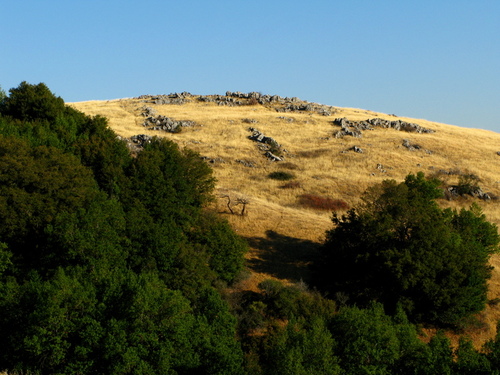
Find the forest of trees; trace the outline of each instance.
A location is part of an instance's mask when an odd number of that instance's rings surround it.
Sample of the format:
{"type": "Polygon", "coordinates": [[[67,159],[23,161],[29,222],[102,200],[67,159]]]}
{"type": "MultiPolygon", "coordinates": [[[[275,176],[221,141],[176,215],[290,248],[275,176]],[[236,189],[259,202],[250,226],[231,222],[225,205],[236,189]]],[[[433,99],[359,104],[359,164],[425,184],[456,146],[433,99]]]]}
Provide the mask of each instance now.
{"type": "Polygon", "coordinates": [[[244,255],[248,244],[234,233],[228,223],[209,209],[215,183],[210,167],[199,155],[162,138],[155,138],[133,157],[125,144],[107,125],[106,118],[87,116],[67,106],[42,83],[35,85],[24,82],[7,93],[0,90],[0,336],[0,369],[13,374],[429,374],[500,374],[500,335],[478,350],[466,336],[455,349],[441,332],[425,343],[420,337],[422,325],[460,330],[485,306],[490,254],[497,251],[499,240],[495,225],[488,223],[478,207],[457,211],[439,209],[436,200],[439,196],[437,182],[420,174],[407,176],[404,182],[389,181],[366,192],[364,204],[340,217],[336,216],[314,267],[315,286],[287,285],[275,280],[262,281],[259,292],[227,290],[244,274],[244,255]]]}

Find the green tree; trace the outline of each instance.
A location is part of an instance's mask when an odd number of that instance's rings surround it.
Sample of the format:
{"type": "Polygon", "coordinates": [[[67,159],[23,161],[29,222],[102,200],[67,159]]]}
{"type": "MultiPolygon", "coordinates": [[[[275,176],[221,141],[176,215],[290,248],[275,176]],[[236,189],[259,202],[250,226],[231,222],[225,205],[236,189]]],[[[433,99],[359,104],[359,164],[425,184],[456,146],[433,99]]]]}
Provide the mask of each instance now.
{"type": "Polygon", "coordinates": [[[392,369],[399,361],[401,352],[399,339],[395,327],[390,317],[385,314],[381,305],[377,304],[367,309],[361,309],[354,307],[347,307],[340,310],[339,314],[334,317],[330,325],[330,330],[337,343],[336,354],[340,359],[340,364],[345,373],[352,374],[390,374],[392,369]]]}
{"type": "Polygon", "coordinates": [[[152,373],[173,374],[177,373],[242,374],[243,353],[236,339],[236,320],[214,285],[222,285],[218,280],[231,281],[241,267],[244,244],[225,223],[203,214],[203,208],[210,199],[214,181],[209,166],[194,152],[180,149],[172,142],[156,138],[136,159],[130,156],[126,147],[107,126],[105,118],[87,116],[66,106],[42,84],[32,86],[24,82],[0,103],[0,330],[3,338],[0,342],[0,369],[47,374],[103,373],[107,374],[152,373]]]}
{"type": "Polygon", "coordinates": [[[1,114],[20,120],[25,121],[43,120],[54,121],[58,115],[66,110],[63,99],[55,96],[52,93],[44,83],[40,83],[36,85],[32,85],[24,81],[17,88],[13,88],[9,90],[10,95],[2,100],[0,110],[1,114]]]}
{"type": "Polygon", "coordinates": [[[124,192],[124,200],[128,201],[135,198],[141,202],[155,220],[160,221],[173,218],[177,224],[193,224],[193,218],[197,219],[200,209],[210,200],[215,181],[212,175],[212,171],[206,162],[200,159],[199,155],[188,149],[182,150],[173,142],[163,138],[154,138],[134,160],[127,170],[127,174],[130,181],[128,192],[124,192]]]}
{"type": "Polygon", "coordinates": [[[322,319],[318,318],[314,318],[307,325],[304,319],[297,320],[293,319],[284,327],[273,326],[264,343],[264,348],[262,356],[262,361],[264,373],[288,375],[329,374],[327,375],[340,374],[341,370],[338,363],[338,359],[334,354],[335,342],[322,319]]]}
{"type": "Polygon", "coordinates": [[[58,149],[43,146],[31,147],[23,140],[0,136],[0,236],[8,245],[18,268],[22,269],[36,267],[40,270],[54,268],[53,260],[58,264],[68,259],[64,253],[67,249],[57,248],[48,244],[47,232],[60,216],[68,212],[76,212],[81,209],[85,209],[94,201],[103,199],[90,170],[81,165],[78,159],[72,155],[65,154],[58,149]]]}
{"type": "Polygon", "coordinates": [[[327,233],[327,238],[322,249],[322,258],[317,264],[318,283],[333,295],[339,293],[348,296],[350,302],[365,305],[374,300],[382,302],[388,310],[393,312],[399,303],[413,321],[447,325],[460,325],[463,320],[484,308],[486,300],[487,282],[491,272],[488,262],[489,256],[498,250],[499,237],[496,226],[488,223],[478,207],[458,212],[440,209],[435,200],[441,195],[437,180],[427,180],[422,172],[416,175],[409,174],[401,184],[389,179],[365,192],[363,204],[340,217],[335,214],[333,220],[335,227],[327,233]]]}
{"type": "Polygon", "coordinates": [[[467,375],[490,375],[499,374],[498,369],[495,371],[492,370],[491,365],[485,353],[476,350],[474,347],[471,338],[461,337],[459,341],[459,345],[454,352],[454,356],[456,359],[453,365],[456,374],[467,375]]]}
{"type": "Polygon", "coordinates": [[[232,282],[238,274],[242,271],[244,263],[244,255],[247,250],[247,243],[232,230],[228,222],[222,220],[212,213],[204,213],[197,224],[197,230],[191,234],[191,241],[200,245],[202,250],[208,255],[210,268],[217,273],[218,277],[228,283],[232,282]]]}

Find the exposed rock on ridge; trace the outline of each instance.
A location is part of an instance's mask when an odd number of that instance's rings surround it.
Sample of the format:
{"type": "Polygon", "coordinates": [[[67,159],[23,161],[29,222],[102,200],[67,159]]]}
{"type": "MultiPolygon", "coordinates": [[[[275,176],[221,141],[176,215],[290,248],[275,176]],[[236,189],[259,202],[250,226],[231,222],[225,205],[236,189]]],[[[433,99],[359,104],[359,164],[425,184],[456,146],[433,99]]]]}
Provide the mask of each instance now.
{"type": "Polygon", "coordinates": [[[363,121],[352,121],[345,118],[337,118],[332,122],[342,128],[334,134],[336,138],[341,138],[345,136],[351,136],[361,138],[362,136],[362,131],[367,130],[374,130],[375,127],[379,127],[389,129],[393,129],[401,131],[419,133],[434,133],[434,130],[425,128],[415,123],[410,123],[400,120],[392,121],[379,118],[368,119],[363,121]]]}

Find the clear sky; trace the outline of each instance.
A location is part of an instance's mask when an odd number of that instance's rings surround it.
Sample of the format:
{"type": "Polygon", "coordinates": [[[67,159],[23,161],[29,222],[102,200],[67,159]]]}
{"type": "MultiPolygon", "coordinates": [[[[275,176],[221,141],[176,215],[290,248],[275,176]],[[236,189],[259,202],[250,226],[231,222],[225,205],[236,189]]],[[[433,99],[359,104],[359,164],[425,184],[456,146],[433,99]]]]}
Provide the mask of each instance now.
{"type": "Polygon", "coordinates": [[[67,102],[99,99],[110,99],[186,91],[196,94],[224,94],[227,90],[282,95],[334,106],[353,107],[462,126],[500,131],[500,0],[360,0],[254,1],[148,0],[135,1],[121,0],[0,0],[0,86],[6,91],[24,81],[31,83],[43,82],[56,94],[67,102]]]}

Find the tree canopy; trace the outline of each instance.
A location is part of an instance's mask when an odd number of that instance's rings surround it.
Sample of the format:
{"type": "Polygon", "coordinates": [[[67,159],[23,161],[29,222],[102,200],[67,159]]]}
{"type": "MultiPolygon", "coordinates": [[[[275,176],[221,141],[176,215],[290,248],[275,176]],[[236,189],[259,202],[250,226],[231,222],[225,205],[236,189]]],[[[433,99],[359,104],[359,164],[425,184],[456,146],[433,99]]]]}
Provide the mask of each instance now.
{"type": "Polygon", "coordinates": [[[372,301],[382,302],[388,311],[394,311],[399,304],[413,321],[443,325],[456,325],[471,315],[482,310],[486,304],[487,281],[490,276],[491,269],[488,263],[489,256],[498,250],[499,238],[496,226],[487,222],[479,207],[474,205],[468,210],[464,209],[457,211],[439,208],[435,199],[442,195],[438,180],[426,179],[423,173],[408,175],[404,182],[398,183],[389,179],[365,192],[363,204],[342,216],[334,215],[333,220],[335,227],[327,233],[327,238],[322,249],[322,258],[318,265],[318,282],[332,295],[341,294],[352,303],[365,305],[372,301]]]}
{"type": "Polygon", "coordinates": [[[204,207],[210,201],[214,182],[211,169],[195,152],[181,149],[171,141],[155,137],[136,158],[131,156],[125,143],[108,128],[106,118],[87,116],[67,106],[43,84],[33,85],[24,82],[0,99],[0,330],[3,338],[0,342],[0,368],[44,374],[204,373],[209,374],[237,374],[242,372],[243,356],[240,345],[235,336],[236,322],[217,286],[234,281],[242,267],[246,244],[234,234],[228,224],[207,212],[204,207]]]}

